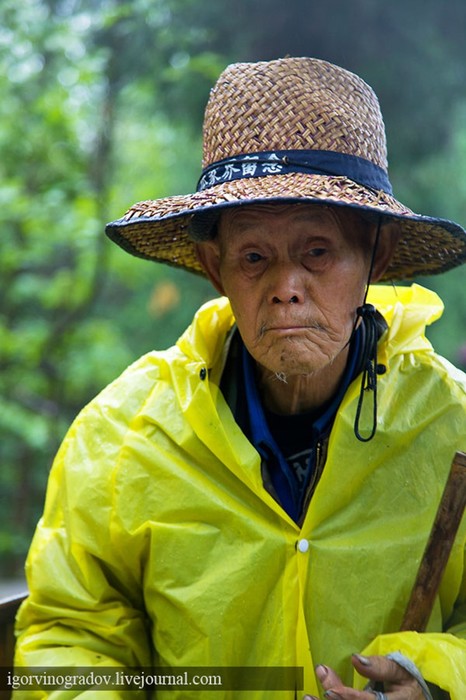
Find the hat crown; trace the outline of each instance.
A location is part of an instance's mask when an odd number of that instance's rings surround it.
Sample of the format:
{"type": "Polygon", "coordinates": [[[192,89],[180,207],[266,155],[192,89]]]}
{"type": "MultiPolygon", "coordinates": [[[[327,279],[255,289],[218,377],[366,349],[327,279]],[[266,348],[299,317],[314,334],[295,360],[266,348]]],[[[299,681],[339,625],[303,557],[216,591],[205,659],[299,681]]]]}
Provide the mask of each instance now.
{"type": "Polygon", "coordinates": [[[310,58],[285,58],[267,62],[232,64],[226,68],[211,91],[205,114],[203,168],[216,162],[242,154],[284,150],[317,150],[338,152],[363,158],[387,171],[387,159],[385,129],[377,97],[373,91],[361,78],[346,70],[322,60],[310,58]]]}

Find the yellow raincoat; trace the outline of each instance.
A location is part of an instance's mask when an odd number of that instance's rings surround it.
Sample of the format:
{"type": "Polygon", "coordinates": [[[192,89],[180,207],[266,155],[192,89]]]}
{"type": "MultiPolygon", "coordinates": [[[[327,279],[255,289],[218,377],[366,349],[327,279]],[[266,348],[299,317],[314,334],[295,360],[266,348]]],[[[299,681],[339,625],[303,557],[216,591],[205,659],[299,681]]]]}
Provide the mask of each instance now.
{"type": "MultiPolygon", "coordinates": [[[[351,652],[382,653],[398,650],[410,657],[429,681],[450,692],[452,700],[466,699],[466,585],[464,554],[466,522],[457,538],[426,634],[397,633],[454,452],[466,448],[466,387],[464,375],[433,353],[423,327],[440,316],[443,306],[436,295],[416,285],[409,288],[374,287],[369,298],[384,315],[390,327],[380,344],[379,358],[389,369],[378,380],[378,430],[372,442],[362,444],[354,437],[353,426],[361,380],[350,385],[331,430],[326,467],[300,529],[263,488],[259,456],[240,430],[218,388],[224,357],[225,339],[234,322],[228,301],[224,298],[205,305],[174,348],[145,355],[86,407],[72,426],[58,454],[51,473],[44,515],[38,527],[27,563],[31,596],[20,612],[17,664],[37,666],[204,666],[304,666],[304,691],[323,697],[312,668],[318,663],[330,664],[349,683],[363,688],[364,680],[352,677],[351,652]]],[[[294,691],[194,691],[157,690],[156,698],[167,700],[246,698],[292,700],[294,691]]],[[[135,696],[109,690],[98,694],[101,700],[135,696]]],[[[16,697],[44,697],[23,692],[16,697]]]]}

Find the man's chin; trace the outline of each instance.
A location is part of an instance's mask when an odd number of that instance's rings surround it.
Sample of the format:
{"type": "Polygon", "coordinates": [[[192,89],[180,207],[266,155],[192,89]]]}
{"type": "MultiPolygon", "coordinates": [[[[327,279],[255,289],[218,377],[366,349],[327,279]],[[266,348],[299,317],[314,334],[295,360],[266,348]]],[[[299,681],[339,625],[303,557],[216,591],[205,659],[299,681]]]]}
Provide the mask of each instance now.
{"type": "Polygon", "coordinates": [[[290,379],[294,377],[311,376],[325,369],[331,362],[326,358],[311,358],[306,358],[301,354],[295,357],[280,358],[278,361],[271,361],[259,362],[262,368],[270,375],[276,375],[282,378],[290,379]]]}
{"type": "Polygon", "coordinates": [[[323,347],[308,338],[295,338],[275,337],[273,341],[262,345],[258,344],[252,350],[248,348],[250,353],[258,364],[271,374],[284,375],[288,377],[308,375],[312,375],[325,370],[333,365],[336,359],[341,356],[342,347],[338,344],[332,344],[328,347],[323,347]]]}

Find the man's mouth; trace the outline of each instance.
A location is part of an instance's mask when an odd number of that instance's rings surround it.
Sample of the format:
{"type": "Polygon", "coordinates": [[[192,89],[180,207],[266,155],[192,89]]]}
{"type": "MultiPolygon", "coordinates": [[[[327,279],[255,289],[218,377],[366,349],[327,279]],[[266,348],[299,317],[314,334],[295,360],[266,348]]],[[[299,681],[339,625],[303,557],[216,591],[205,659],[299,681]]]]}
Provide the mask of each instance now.
{"type": "Polygon", "coordinates": [[[295,325],[291,325],[289,326],[273,326],[269,327],[266,329],[267,331],[278,332],[299,332],[304,330],[308,330],[311,328],[308,326],[301,325],[303,326],[295,325]]]}
{"type": "Polygon", "coordinates": [[[263,325],[261,329],[262,333],[269,331],[276,332],[291,332],[314,331],[319,331],[324,330],[322,326],[315,322],[281,322],[277,323],[273,323],[269,325],[263,325]]]}

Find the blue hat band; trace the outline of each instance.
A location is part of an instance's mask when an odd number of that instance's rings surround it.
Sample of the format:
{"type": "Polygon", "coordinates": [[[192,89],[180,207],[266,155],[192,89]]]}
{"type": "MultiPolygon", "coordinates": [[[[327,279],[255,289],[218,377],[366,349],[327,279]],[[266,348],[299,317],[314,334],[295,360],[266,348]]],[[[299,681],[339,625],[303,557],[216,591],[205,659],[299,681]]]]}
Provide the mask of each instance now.
{"type": "Polygon", "coordinates": [[[279,150],[245,154],[215,162],[204,169],[197,187],[197,191],[203,191],[219,184],[245,178],[252,178],[293,173],[304,173],[334,177],[343,176],[365,187],[392,195],[392,189],[387,173],[384,169],[361,157],[333,151],[319,150],[279,150]]]}

